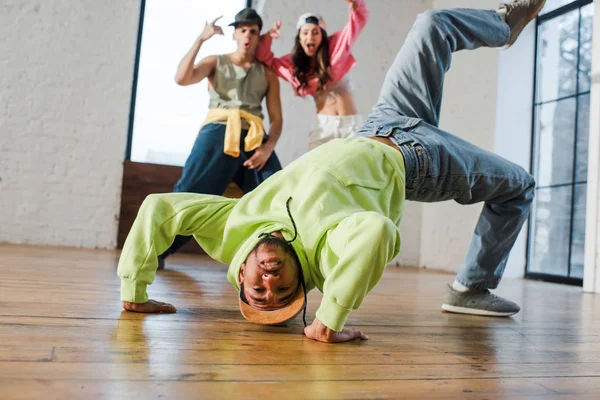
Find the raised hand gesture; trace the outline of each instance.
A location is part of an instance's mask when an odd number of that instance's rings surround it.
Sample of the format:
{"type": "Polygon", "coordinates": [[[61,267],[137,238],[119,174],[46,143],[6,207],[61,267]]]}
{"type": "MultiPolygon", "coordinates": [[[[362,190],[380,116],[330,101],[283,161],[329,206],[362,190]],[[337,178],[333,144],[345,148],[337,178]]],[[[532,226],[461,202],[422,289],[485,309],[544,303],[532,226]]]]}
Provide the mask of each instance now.
{"type": "Polygon", "coordinates": [[[223,16],[219,16],[211,22],[206,22],[205,25],[204,29],[200,37],[204,41],[209,39],[216,34],[218,34],[223,35],[223,31],[221,27],[215,24],[223,16]]]}
{"type": "Polygon", "coordinates": [[[280,20],[278,21],[276,21],[273,26],[270,30],[266,32],[266,35],[270,36],[272,40],[273,39],[279,39],[280,37],[280,29],[282,24],[280,20]]]}
{"type": "Polygon", "coordinates": [[[343,0],[350,5],[353,11],[355,11],[357,7],[356,0],[343,0]]]}

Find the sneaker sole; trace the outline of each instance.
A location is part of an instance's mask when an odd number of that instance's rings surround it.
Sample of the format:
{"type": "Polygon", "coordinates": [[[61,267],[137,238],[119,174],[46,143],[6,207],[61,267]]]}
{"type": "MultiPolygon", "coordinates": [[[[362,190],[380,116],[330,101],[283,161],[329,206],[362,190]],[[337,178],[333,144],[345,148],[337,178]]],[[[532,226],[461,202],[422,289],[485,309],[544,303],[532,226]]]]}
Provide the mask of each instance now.
{"type": "Polygon", "coordinates": [[[512,42],[509,37],[509,42],[502,48],[507,49],[513,45],[516,41],[524,29],[531,21],[537,17],[537,15],[541,12],[545,5],[546,1],[543,1],[533,13],[529,16],[527,20],[523,25],[518,27],[518,31],[512,42]]]}
{"type": "Polygon", "coordinates": [[[514,315],[519,311],[509,312],[498,312],[478,309],[462,307],[445,304],[443,304],[441,308],[446,311],[455,313],[476,315],[485,316],[497,316],[504,317],[514,315]]]}

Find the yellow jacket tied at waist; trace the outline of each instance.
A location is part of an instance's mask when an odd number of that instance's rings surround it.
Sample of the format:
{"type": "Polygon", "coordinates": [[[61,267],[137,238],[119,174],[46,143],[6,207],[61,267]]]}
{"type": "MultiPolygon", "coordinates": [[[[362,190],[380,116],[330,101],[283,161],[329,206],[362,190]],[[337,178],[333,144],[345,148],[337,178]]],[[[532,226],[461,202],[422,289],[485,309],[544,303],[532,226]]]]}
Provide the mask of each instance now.
{"type": "Polygon", "coordinates": [[[224,153],[234,157],[239,157],[240,151],[240,142],[242,127],[242,119],[248,122],[249,126],[248,133],[244,141],[244,152],[252,151],[260,146],[264,137],[264,126],[261,118],[253,114],[238,108],[233,109],[211,108],[208,113],[204,125],[220,121],[226,121],[226,130],[224,142],[224,153]]]}

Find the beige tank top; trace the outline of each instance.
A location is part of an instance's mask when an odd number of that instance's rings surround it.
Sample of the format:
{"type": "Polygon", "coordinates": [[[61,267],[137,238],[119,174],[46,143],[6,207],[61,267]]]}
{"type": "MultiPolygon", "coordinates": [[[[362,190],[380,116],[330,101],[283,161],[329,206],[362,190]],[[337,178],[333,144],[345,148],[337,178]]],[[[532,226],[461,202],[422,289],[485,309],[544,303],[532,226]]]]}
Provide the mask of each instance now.
{"type": "Polygon", "coordinates": [[[209,107],[229,109],[238,108],[263,118],[261,103],[267,92],[268,84],[263,64],[255,61],[249,68],[246,68],[233,64],[227,55],[219,55],[217,58],[217,65],[213,79],[213,89],[209,89],[209,107]]]}

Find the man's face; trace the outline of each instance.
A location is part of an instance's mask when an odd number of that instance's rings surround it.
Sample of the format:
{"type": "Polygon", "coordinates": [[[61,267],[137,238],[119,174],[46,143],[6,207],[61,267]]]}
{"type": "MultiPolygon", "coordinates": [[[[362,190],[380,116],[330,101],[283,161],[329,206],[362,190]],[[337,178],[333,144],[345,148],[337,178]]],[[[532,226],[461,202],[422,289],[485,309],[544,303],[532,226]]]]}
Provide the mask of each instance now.
{"type": "Polygon", "coordinates": [[[322,40],[322,34],[321,29],[318,25],[310,23],[305,23],[300,29],[299,33],[299,37],[300,43],[303,49],[307,56],[312,57],[316,54],[321,44],[322,40]]]}
{"type": "Polygon", "coordinates": [[[249,255],[246,261],[241,267],[239,278],[239,282],[242,286],[246,300],[251,307],[261,310],[274,310],[282,308],[292,300],[299,286],[298,266],[292,253],[293,249],[283,239],[280,233],[273,233],[277,238],[269,237],[263,238],[249,255]]]}
{"type": "Polygon", "coordinates": [[[256,48],[259,42],[260,37],[259,34],[260,32],[258,24],[239,24],[236,28],[233,35],[233,39],[237,42],[238,50],[242,50],[245,54],[254,54],[256,48]]]}

